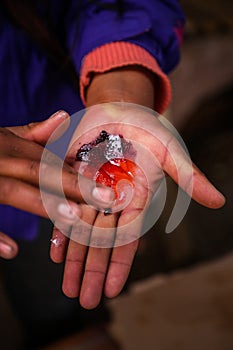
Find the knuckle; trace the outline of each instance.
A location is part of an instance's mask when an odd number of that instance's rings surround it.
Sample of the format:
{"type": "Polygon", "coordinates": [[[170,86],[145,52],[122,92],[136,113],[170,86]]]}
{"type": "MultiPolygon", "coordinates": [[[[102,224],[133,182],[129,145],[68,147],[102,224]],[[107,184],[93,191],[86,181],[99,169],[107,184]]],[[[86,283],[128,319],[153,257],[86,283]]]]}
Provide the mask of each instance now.
{"type": "Polygon", "coordinates": [[[34,194],[33,197],[33,211],[34,209],[36,213],[41,213],[38,215],[40,215],[44,217],[48,217],[51,210],[48,203],[47,202],[46,198],[43,197],[42,191],[39,192],[41,193],[34,194]]]}
{"type": "Polygon", "coordinates": [[[4,137],[9,136],[10,132],[8,129],[4,128],[1,127],[0,130],[0,137],[4,137]]]}
{"type": "Polygon", "coordinates": [[[39,176],[39,165],[38,161],[34,160],[31,160],[29,163],[29,168],[30,178],[31,176],[34,180],[36,177],[36,180],[39,176]]]}
{"type": "Polygon", "coordinates": [[[10,131],[5,128],[0,128],[0,147],[1,151],[5,149],[6,146],[9,142],[9,136],[11,135],[10,131]]]}
{"type": "Polygon", "coordinates": [[[42,159],[43,163],[50,164],[48,165],[57,167],[62,168],[63,164],[63,161],[53,153],[48,150],[45,147],[43,150],[42,159]]]}
{"type": "Polygon", "coordinates": [[[74,175],[76,176],[72,176],[72,180],[71,187],[76,193],[79,192],[80,188],[79,187],[79,181],[78,176],[74,175]]]}
{"type": "Polygon", "coordinates": [[[22,148],[21,148],[19,143],[15,143],[15,142],[11,144],[10,145],[10,150],[13,155],[16,155],[14,154],[18,155],[22,153],[22,148]]]}
{"type": "Polygon", "coordinates": [[[33,128],[34,128],[37,123],[30,123],[26,125],[21,126],[23,127],[22,128],[25,133],[31,132],[33,128]]]}
{"type": "Polygon", "coordinates": [[[0,202],[3,204],[8,204],[10,200],[11,194],[14,188],[13,180],[4,177],[0,177],[0,202]]]}
{"type": "Polygon", "coordinates": [[[39,208],[43,208],[45,207],[43,198],[42,198],[40,193],[38,193],[34,198],[36,206],[39,208]]]}
{"type": "Polygon", "coordinates": [[[22,136],[26,138],[34,141],[34,137],[33,132],[35,128],[35,126],[39,123],[29,123],[29,124],[21,126],[20,129],[20,136],[24,135],[22,136]]]}

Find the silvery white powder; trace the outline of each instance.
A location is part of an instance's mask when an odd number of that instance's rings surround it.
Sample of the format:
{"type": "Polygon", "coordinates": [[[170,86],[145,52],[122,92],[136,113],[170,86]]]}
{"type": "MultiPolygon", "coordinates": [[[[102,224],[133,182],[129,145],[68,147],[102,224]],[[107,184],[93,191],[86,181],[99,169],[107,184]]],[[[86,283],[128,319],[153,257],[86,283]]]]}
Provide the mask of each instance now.
{"type": "Polygon", "coordinates": [[[123,152],[121,138],[119,135],[114,135],[110,134],[108,138],[108,139],[105,151],[105,158],[110,161],[116,158],[123,158],[123,152]]]}

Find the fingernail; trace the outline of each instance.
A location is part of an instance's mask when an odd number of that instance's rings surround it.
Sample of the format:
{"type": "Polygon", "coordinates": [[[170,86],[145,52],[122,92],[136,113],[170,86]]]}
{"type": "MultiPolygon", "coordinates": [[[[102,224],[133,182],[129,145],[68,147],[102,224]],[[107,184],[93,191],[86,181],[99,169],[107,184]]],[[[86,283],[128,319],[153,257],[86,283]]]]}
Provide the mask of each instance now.
{"type": "Polygon", "coordinates": [[[7,244],[3,242],[0,242],[0,253],[4,253],[3,254],[8,256],[9,255],[11,254],[13,250],[12,247],[7,244]]]}
{"type": "Polygon", "coordinates": [[[58,206],[58,212],[65,217],[69,219],[73,219],[78,218],[80,213],[79,212],[78,208],[75,209],[69,205],[68,205],[64,203],[60,203],[58,206]]]}
{"type": "Polygon", "coordinates": [[[59,118],[64,119],[65,119],[69,116],[68,113],[63,110],[60,110],[54,113],[54,114],[49,117],[49,119],[53,119],[57,118],[55,119],[61,119],[59,118]]]}
{"type": "Polygon", "coordinates": [[[93,197],[97,200],[100,201],[104,202],[108,202],[113,201],[114,197],[114,195],[111,189],[103,188],[99,187],[95,187],[92,192],[93,197]]]}

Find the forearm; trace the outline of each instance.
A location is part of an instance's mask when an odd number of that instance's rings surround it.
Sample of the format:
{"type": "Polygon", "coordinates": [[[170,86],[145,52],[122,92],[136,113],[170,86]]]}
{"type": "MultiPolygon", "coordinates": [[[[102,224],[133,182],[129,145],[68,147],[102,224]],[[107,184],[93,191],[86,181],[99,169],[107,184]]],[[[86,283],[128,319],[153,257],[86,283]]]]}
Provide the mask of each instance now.
{"type": "Polygon", "coordinates": [[[145,68],[138,66],[131,66],[127,67],[119,68],[100,74],[96,73],[88,86],[86,93],[86,97],[87,107],[95,104],[109,102],[119,102],[121,101],[134,103],[146,106],[147,107],[154,108],[154,102],[156,90],[156,79],[154,74],[145,68]]]}

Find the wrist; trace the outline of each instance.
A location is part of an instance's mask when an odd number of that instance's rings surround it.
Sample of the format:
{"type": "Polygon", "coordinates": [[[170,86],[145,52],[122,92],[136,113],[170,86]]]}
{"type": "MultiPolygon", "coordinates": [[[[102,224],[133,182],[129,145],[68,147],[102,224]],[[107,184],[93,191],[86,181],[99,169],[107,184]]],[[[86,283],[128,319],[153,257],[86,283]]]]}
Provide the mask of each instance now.
{"type": "Polygon", "coordinates": [[[143,105],[152,108],[154,108],[155,91],[156,81],[154,74],[145,68],[136,65],[133,66],[118,68],[102,73],[95,73],[90,83],[86,92],[86,105],[89,106],[96,104],[110,102],[128,102],[143,105]]]}

